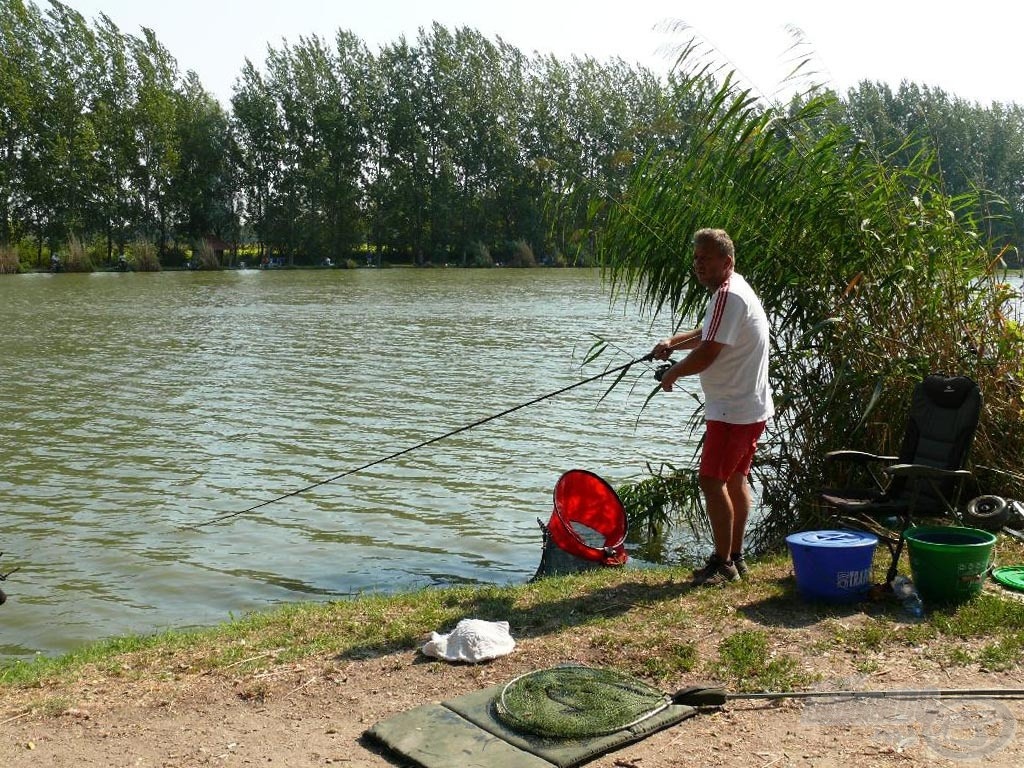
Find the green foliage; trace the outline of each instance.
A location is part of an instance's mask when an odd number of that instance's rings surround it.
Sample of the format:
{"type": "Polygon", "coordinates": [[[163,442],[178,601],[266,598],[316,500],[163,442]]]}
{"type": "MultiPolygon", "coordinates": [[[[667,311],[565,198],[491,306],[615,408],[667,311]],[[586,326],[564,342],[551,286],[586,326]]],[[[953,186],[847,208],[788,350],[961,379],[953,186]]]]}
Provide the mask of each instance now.
{"type": "Polygon", "coordinates": [[[1007,631],[1024,632],[1024,604],[988,592],[984,592],[975,599],[955,609],[936,611],[930,615],[930,622],[943,634],[964,638],[985,636],[995,626],[1007,631]]]}
{"type": "Polygon", "coordinates": [[[1017,600],[986,590],[976,598],[959,606],[931,611],[924,622],[908,624],[902,608],[896,602],[882,607],[884,614],[871,616],[859,624],[835,623],[832,645],[867,656],[861,660],[865,671],[877,663],[876,655],[882,658],[891,656],[894,647],[926,649],[925,653],[947,664],[966,666],[979,663],[990,669],[1007,669],[1018,663],[1024,643],[1024,606],[1017,600]]]}
{"type": "Polygon", "coordinates": [[[735,681],[736,688],[741,691],[789,691],[811,682],[806,674],[801,672],[796,661],[786,654],[773,654],[769,646],[769,638],[767,632],[756,630],[737,632],[725,638],[719,645],[717,662],[711,667],[713,672],[724,679],[735,681]]]}
{"type": "Polygon", "coordinates": [[[985,644],[978,653],[978,660],[986,669],[997,670],[1003,670],[1010,669],[1018,663],[1024,650],[1024,632],[1015,632],[1002,636],[993,642],[985,644]]]}
{"type": "Polygon", "coordinates": [[[695,669],[699,659],[699,653],[695,644],[690,642],[669,642],[664,644],[653,638],[647,642],[654,646],[652,654],[644,658],[640,665],[640,670],[645,676],[661,681],[673,681],[678,680],[695,669]]]}
{"type": "MultiPolygon", "coordinates": [[[[895,93],[885,84],[864,82],[845,96],[845,114],[836,116],[852,126],[896,166],[911,164],[916,145],[922,140],[934,147],[937,165],[941,170],[944,188],[951,193],[970,190],[979,191],[972,215],[978,222],[984,220],[986,233],[999,247],[1019,241],[1018,234],[1024,227],[1024,194],[1017,182],[1024,172],[1024,108],[1016,104],[1004,105],[997,103],[985,108],[950,95],[940,89],[903,82],[895,93]]],[[[1004,256],[1013,264],[1020,265],[1019,255],[1014,247],[1004,256]]]]}
{"type": "MultiPolygon", "coordinates": [[[[737,242],[737,268],[759,292],[773,325],[771,379],[777,409],[753,473],[760,490],[765,518],[754,533],[762,546],[778,544],[785,534],[814,518],[825,452],[842,447],[896,453],[912,385],[929,372],[963,373],[978,380],[987,402],[973,453],[976,466],[1008,471],[1024,463],[1020,383],[1016,378],[1024,350],[1006,318],[997,255],[972,218],[977,195],[945,195],[931,149],[922,143],[907,166],[894,166],[831,117],[839,104],[831,94],[813,95],[786,108],[762,105],[751,93],[707,77],[704,68],[692,65],[684,89],[690,121],[678,148],[651,153],[639,163],[621,199],[609,200],[593,217],[602,262],[615,291],[635,296],[648,311],[671,310],[681,323],[694,324],[707,294],[690,276],[691,233],[703,226],[725,227],[737,242]]],[[[982,476],[986,493],[1020,493],[1020,482],[995,473],[982,476]]]]}
{"type": "Polygon", "coordinates": [[[644,551],[638,554],[643,557],[650,557],[656,561],[661,560],[659,549],[665,536],[672,527],[682,522],[689,526],[694,535],[710,532],[710,527],[704,508],[696,470],[691,468],[677,468],[669,464],[663,464],[656,469],[648,465],[648,476],[636,482],[627,484],[616,490],[625,509],[631,540],[643,542],[644,551]]]}
{"type": "Polygon", "coordinates": [[[896,626],[889,618],[868,618],[864,623],[847,628],[839,624],[837,638],[844,646],[857,648],[859,651],[882,652],[896,644],[909,645],[911,631],[922,641],[933,638],[937,632],[926,623],[923,630],[915,626],[896,626]]]}

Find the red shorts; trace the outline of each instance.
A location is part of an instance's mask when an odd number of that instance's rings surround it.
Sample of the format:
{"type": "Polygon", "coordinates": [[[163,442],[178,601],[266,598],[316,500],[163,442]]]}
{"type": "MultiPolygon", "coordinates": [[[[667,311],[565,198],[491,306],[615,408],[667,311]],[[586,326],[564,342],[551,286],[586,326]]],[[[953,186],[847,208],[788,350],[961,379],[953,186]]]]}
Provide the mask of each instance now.
{"type": "Polygon", "coordinates": [[[762,434],[766,424],[764,421],[748,424],[732,424],[721,421],[707,421],[699,471],[699,475],[726,481],[733,475],[739,473],[745,475],[749,474],[758,439],[762,434]]]}

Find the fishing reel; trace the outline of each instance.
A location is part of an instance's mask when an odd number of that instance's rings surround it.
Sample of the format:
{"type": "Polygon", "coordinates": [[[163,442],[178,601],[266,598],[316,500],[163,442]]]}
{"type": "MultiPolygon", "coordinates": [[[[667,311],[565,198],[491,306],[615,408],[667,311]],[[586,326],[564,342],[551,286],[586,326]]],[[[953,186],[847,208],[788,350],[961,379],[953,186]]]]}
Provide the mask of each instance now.
{"type": "Polygon", "coordinates": [[[966,524],[989,531],[995,532],[1004,529],[1008,526],[1017,529],[1024,527],[1024,506],[1021,502],[992,495],[978,497],[970,501],[962,512],[962,516],[966,524]]]}
{"type": "Polygon", "coordinates": [[[663,378],[666,372],[674,365],[676,361],[670,358],[656,368],[654,372],[654,378],[660,382],[663,378]]]}

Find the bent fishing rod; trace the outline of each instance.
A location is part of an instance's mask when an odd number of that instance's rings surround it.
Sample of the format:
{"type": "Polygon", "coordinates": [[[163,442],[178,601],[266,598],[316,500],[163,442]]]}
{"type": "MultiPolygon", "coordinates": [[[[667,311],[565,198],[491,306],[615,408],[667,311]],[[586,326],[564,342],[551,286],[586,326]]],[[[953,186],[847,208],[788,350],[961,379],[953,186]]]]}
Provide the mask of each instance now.
{"type": "Polygon", "coordinates": [[[528,401],[426,440],[406,448],[298,489],[261,502],[242,510],[230,513],[191,525],[183,526],[184,529],[196,529],[223,522],[250,513],[267,506],[301,494],[380,464],[387,462],[419,449],[487,423],[540,402],[615,373],[624,372],[634,365],[651,361],[655,358],[652,352],[621,365],[528,401]]]}

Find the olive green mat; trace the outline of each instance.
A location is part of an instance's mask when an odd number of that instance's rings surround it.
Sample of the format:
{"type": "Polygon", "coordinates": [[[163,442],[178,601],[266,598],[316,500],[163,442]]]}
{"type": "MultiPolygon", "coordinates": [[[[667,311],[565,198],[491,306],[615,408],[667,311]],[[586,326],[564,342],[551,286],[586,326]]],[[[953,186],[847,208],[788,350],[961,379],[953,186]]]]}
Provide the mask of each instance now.
{"type": "Polygon", "coordinates": [[[366,731],[367,735],[395,752],[425,768],[553,768],[569,768],[641,739],[694,715],[698,710],[686,705],[672,705],[634,726],[606,735],[583,739],[555,739],[530,736],[508,728],[494,714],[493,702],[504,688],[504,684],[468,694],[437,704],[427,704],[379,722],[366,731]]]}

